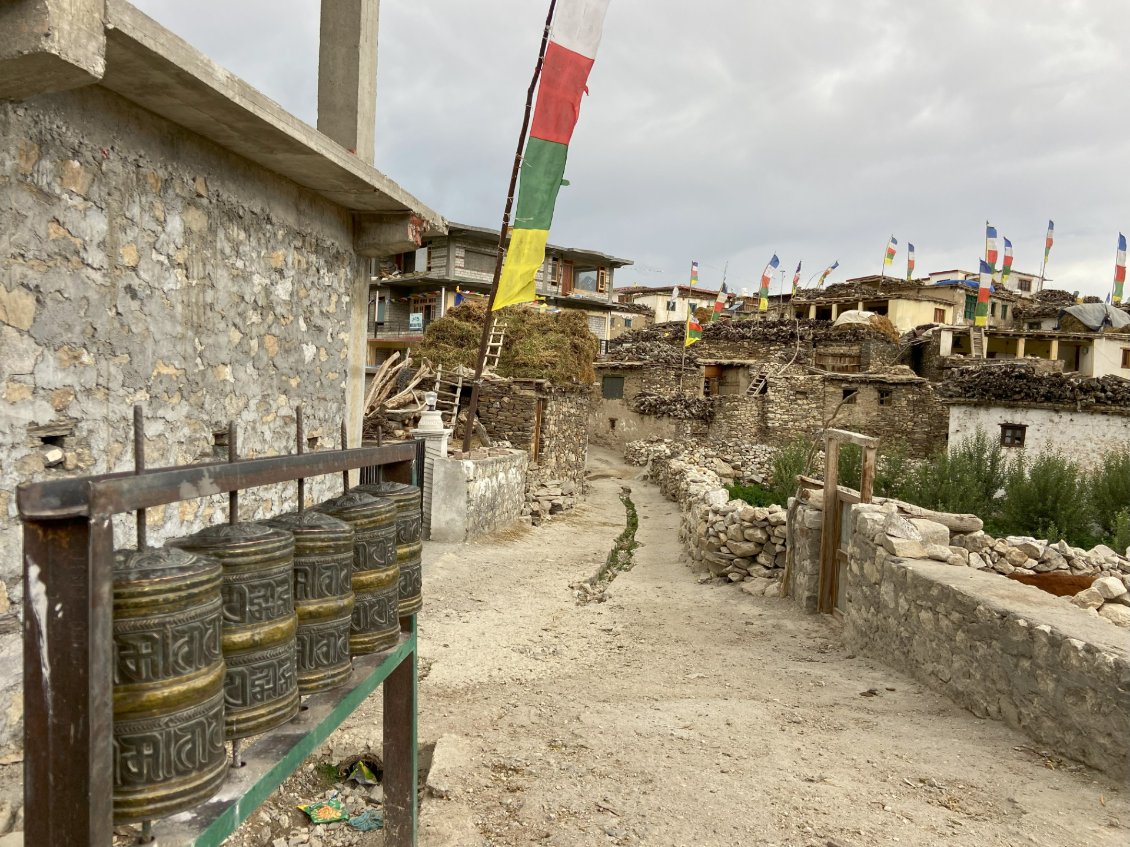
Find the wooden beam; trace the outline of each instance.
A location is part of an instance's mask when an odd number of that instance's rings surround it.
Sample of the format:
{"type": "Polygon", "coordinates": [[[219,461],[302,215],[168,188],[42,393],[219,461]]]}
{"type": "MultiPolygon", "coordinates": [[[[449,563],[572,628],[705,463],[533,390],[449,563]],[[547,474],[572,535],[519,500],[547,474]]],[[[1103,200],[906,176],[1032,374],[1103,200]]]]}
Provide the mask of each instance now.
{"type": "Polygon", "coordinates": [[[823,510],[818,601],[818,612],[830,613],[833,606],[833,579],[836,562],[836,546],[838,540],[835,535],[836,517],[839,503],[837,486],[840,443],[837,438],[825,436],[825,481],[823,493],[823,510]]]}
{"type": "Polygon", "coordinates": [[[879,443],[879,439],[861,434],[839,429],[827,429],[822,432],[822,437],[826,440],[833,438],[840,442],[850,443],[864,448],[871,447],[877,447],[879,443]]]}

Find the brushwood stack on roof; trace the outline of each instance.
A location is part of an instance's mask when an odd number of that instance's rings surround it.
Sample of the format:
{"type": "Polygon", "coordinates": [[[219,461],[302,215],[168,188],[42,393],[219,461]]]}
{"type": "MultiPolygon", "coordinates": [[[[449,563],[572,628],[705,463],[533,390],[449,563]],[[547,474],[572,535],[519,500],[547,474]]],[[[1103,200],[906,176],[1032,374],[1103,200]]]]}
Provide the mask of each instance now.
{"type": "Polygon", "coordinates": [[[1130,410],[1130,380],[1111,375],[1095,378],[1089,378],[1059,373],[1038,373],[1031,366],[1012,364],[1000,366],[959,368],[951,372],[951,376],[939,386],[938,393],[945,400],[952,402],[1046,404],[1081,408],[1094,407],[1110,407],[1130,410]]]}

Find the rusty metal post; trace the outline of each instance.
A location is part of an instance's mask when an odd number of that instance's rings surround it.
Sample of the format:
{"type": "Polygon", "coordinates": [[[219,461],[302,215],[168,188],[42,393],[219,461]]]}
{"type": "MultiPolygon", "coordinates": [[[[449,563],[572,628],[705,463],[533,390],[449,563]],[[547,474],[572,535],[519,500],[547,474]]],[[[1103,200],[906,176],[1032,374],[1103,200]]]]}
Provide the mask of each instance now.
{"type": "MultiPolygon", "coordinates": [[[[383,685],[383,752],[384,772],[383,776],[386,817],[385,843],[390,847],[415,847],[417,835],[417,661],[417,654],[414,650],[388,677],[383,685]]],[[[402,621],[402,628],[409,632],[415,631],[415,616],[402,621]]]]}
{"type": "Polygon", "coordinates": [[[49,798],[54,812],[36,815],[33,802],[25,819],[26,845],[109,845],[112,841],[112,638],[111,625],[113,534],[109,516],[70,516],[57,519],[24,519],[24,694],[25,798],[49,798]]]}
{"type": "MultiPolygon", "coordinates": [[[[238,427],[234,420],[229,422],[228,433],[228,459],[229,463],[234,463],[237,461],[238,453],[237,447],[238,427]]],[[[239,519],[239,499],[238,490],[232,490],[229,494],[229,524],[235,525],[239,519]]]]}
{"type": "MultiPolygon", "coordinates": [[[[143,474],[145,467],[145,454],[143,408],[141,404],[135,404],[133,412],[134,460],[134,474],[143,474]]],[[[147,534],[146,513],[144,509],[137,509],[136,514],[136,545],[139,552],[147,546],[147,534]]]]}
{"type": "MultiPolygon", "coordinates": [[[[297,455],[302,455],[305,450],[305,440],[304,409],[302,404],[299,404],[296,410],[297,455]]],[[[300,477],[297,481],[297,510],[300,514],[304,510],[305,496],[305,478],[300,477]]]]}

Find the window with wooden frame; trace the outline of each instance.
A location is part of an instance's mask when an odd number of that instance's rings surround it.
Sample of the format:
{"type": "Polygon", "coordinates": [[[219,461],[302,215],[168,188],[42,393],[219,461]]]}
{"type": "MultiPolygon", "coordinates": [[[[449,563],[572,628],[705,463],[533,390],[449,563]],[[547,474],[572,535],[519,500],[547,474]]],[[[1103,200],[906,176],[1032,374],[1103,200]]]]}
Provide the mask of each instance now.
{"type": "Polygon", "coordinates": [[[858,396],[858,390],[854,388],[842,388],[842,405],[851,405],[855,404],[858,396]]]}
{"type": "Polygon", "coordinates": [[[945,312],[944,308],[935,308],[934,313],[934,323],[941,324],[945,324],[945,312]]]}
{"type": "Polygon", "coordinates": [[[1024,292],[1030,292],[1032,288],[1032,280],[1020,279],[1017,284],[1018,290],[1024,292]]]}
{"type": "Polygon", "coordinates": [[[889,406],[893,405],[893,389],[878,389],[878,406],[889,406]]]}
{"type": "Polygon", "coordinates": [[[1023,447],[1025,442],[1025,438],[1027,426],[1016,424],[1001,424],[1000,429],[1001,433],[1000,438],[1000,443],[1002,447],[1023,447]]]}
{"type": "Polygon", "coordinates": [[[604,399],[622,399],[624,396],[624,384],[625,380],[624,376],[612,375],[604,375],[602,381],[602,395],[604,399]]]}
{"type": "Polygon", "coordinates": [[[1121,353],[1121,368],[1126,369],[1130,369],[1130,348],[1122,348],[1121,353]]]}
{"type": "Polygon", "coordinates": [[[561,259],[553,257],[549,259],[549,268],[546,277],[546,281],[549,286],[555,287],[559,287],[561,283],[563,274],[562,263],[561,259]]]}
{"type": "Polygon", "coordinates": [[[597,270],[597,281],[596,290],[600,293],[606,293],[608,289],[609,271],[607,267],[599,267],[597,270]]]}

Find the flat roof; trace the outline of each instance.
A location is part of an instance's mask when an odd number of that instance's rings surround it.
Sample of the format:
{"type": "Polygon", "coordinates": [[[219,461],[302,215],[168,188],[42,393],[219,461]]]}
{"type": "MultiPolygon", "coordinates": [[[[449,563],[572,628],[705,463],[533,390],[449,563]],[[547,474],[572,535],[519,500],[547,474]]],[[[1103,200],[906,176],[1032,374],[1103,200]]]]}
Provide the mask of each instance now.
{"type": "Polygon", "coordinates": [[[446,230],[447,221],[384,174],[298,118],[124,0],[107,0],[105,16],[106,38],[106,72],[99,84],[128,100],[306,188],[353,212],[409,212],[422,218],[431,229],[446,230]]]}

